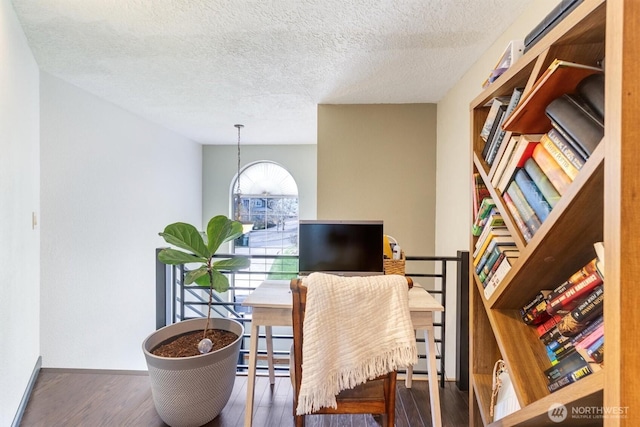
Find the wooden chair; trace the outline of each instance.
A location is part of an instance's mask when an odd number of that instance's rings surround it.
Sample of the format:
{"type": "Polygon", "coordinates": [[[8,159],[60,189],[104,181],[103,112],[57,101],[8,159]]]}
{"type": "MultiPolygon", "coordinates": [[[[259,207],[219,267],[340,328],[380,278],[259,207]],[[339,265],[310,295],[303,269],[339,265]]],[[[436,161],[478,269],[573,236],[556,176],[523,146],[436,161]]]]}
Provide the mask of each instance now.
{"type": "MultiPolygon", "coordinates": [[[[336,396],[337,408],[322,408],[312,414],[370,414],[382,416],[383,424],[389,427],[394,427],[395,415],[396,382],[397,372],[394,371],[348,390],[344,390],[336,396]]],[[[296,415],[296,410],[299,392],[301,387],[302,369],[303,326],[305,314],[307,288],[303,286],[301,279],[293,279],[290,284],[292,294],[293,348],[293,365],[292,380],[294,388],[294,396],[293,413],[296,427],[305,427],[305,415],[296,415]]],[[[411,279],[407,278],[410,288],[413,283],[411,279]]]]}

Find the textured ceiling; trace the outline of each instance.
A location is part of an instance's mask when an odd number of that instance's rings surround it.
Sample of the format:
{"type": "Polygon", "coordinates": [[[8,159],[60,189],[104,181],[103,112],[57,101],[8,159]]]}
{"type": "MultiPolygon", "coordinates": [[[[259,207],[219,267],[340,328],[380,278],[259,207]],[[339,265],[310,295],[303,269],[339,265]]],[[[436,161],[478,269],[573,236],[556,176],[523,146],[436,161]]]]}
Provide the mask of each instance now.
{"type": "Polygon", "coordinates": [[[532,0],[116,0],[12,0],[35,56],[42,70],[203,144],[232,144],[238,139],[234,123],[243,123],[242,144],[316,143],[316,104],[427,103],[438,102],[480,55],[532,0]]]}

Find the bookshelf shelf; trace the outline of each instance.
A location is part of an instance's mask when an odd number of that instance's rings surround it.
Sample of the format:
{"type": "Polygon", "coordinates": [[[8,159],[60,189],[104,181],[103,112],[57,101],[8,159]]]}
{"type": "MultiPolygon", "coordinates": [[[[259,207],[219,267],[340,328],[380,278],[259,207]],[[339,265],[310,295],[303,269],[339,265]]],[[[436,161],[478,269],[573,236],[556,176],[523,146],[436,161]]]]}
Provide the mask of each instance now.
{"type": "MultiPolygon", "coordinates": [[[[640,275],[640,218],[637,194],[640,190],[640,176],[637,172],[640,156],[638,145],[640,114],[640,80],[633,76],[640,75],[640,52],[634,48],[640,41],[640,34],[632,30],[640,19],[640,9],[631,2],[607,2],[603,0],[584,0],[576,9],[527,52],[508,70],[474,99],[470,106],[472,163],[471,172],[480,176],[514,240],[520,255],[488,300],[484,295],[484,287],[472,264],[470,268],[470,361],[471,378],[470,425],[521,426],[553,425],[547,412],[553,403],[563,404],[569,411],[578,407],[635,407],[635,413],[623,418],[610,417],[601,419],[570,417],[562,425],[636,425],[640,417],[640,390],[624,378],[639,378],[640,359],[632,348],[623,344],[631,335],[620,333],[622,325],[638,325],[637,305],[640,295],[637,279],[640,275]],[[481,154],[486,143],[479,135],[489,113],[489,104],[495,97],[511,95],[515,88],[524,88],[523,98],[555,59],[596,66],[604,57],[607,50],[605,67],[606,115],[604,137],[533,236],[526,240],[508,208],[502,193],[491,186],[492,169],[481,154]],[[602,369],[553,393],[549,392],[544,371],[550,366],[545,347],[535,329],[522,321],[520,309],[541,290],[554,288],[594,258],[593,243],[604,241],[606,255],[604,324],[605,328],[605,361],[602,369]],[[489,416],[493,365],[499,358],[506,361],[521,409],[495,422],[489,416]]],[[[640,338],[640,326],[633,326],[631,333],[635,342],[640,338]]],[[[470,235],[471,247],[475,247],[478,238],[470,235]]],[[[504,142],[509,140],[512,132],[506,132],[504,142]]]]}

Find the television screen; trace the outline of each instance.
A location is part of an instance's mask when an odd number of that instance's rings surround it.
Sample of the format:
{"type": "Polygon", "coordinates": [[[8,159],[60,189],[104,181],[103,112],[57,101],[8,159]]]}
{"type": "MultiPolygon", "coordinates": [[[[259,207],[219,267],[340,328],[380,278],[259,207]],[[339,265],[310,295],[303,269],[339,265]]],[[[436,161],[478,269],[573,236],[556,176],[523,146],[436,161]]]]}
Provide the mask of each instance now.
{"type": "Polygon", "coordinates": [[[307,275],[313,272],[321,272],[344,275],[366,275],[383,274],[383,221],[339,221],[301,220],[299,224],[299,271],[301,275],[307,275]]]}

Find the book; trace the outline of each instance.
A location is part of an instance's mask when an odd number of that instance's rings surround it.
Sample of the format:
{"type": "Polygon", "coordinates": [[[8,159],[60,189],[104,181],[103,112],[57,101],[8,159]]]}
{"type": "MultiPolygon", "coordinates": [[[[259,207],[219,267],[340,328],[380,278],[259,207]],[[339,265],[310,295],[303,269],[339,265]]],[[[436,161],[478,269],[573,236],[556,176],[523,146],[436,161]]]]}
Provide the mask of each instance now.
{"type": "Polygon", "coordinates": [[[482,200],[480,205],[476,219],[472,227],[472,234],[475,236],[479,236],[481,233],[486,219],[491,211],[494,206],[495,208],[495,203],[491,197],[487,197],[482,200]]]}
{"type": "Polygon", "coordinates": [[[577,369],[567,374],[552,382],[548,385],[548,389],[550,392],[554,392],[591,374],[592,370],[588,364],[585,366],[577,369]]]}
{"type": "Polygon", "coordinates": [[[572,181],[560,167],[545,148],[542,144],[537,144],[533,151],[532,157],[560,195],[564,194],[572,181]]]}
{"type": "Polygon", "coordinates": [[[509,230],[504,226],[504,221],[501,214],[495,214],[490,216],[489,221],[493,221],[495,223],[501,223],[500,225],[494,226],[485,226],[485,229],[478,239],[474,252],[472,255],[473,259],[480,253],[484,252],[485,249],[491,239],[496,236],[509,236],[510,234],[509,230]]]}
{"type": "Polygon", "coordinates": [[[583,1],[581,0],[562,0],[524,37],[524,51],[526,52],[548,33],[552,29],[560,22],[583,1]]]}
{"type": "Polygon", "coordinates": [[[554,314],[561,310],[570,311],[577,306],[581,299],[585,298],[589,293],[593,291],[595,287],[603,283],[601,277],[597,272],[593,272],[568,288],[566,291],[553,298],[548,301],[546,309],[549,314],[554,314]]]}
{"type": "Polygon", "coordinates": [[[561,168],[569,177],[572,181],[578,176],[579,169],[574,166],[564,154],[557,146],[548,136],[548,134],[544,134],[540,142],[558,164],[561,168]]]}
{"type": "Polygon", "coordinates": [[[518,250],[514,249],[505,249],[501,251],[500,255],[494,264],[486,278],[483,284],[485,288],[489,283],[493,277],[493,276],[497,271],[504,258],[508,258],[510,266],[519,257],[520,254],[518,250]]]}
{"type": "Polygon", "coordinates": [[[498,123],[497,118],[499,115],[500,108],[504,105],[506,109],[506,102],[508,102],[505,97],[498,97],[492,99],[488,115],[484,123],[480,133],[480,137],[486,142],[487,142],[492,130],[496,127],[498,123]]]}
{"type": "MultiPolygon", "coordinates": [[[[586,348],[584,349],[592,348],[596,348],[598,343],[604,335],[604,326],[605,325],[601,324],[579,342],[573,344],[577,348],[586,348]]],[[[585,330],[591,326],[590,324],[585,330]]]]}
{"type": "Polygon", "coordinates": [[[590,106],[603,122],[605,117],[604,104],[604,74],[594,74],[583,79],[579,84],[577,88],[577,92],[590,106]]]}
{"type": "Polygon", "coordinates": [[[528,92],[524,94],[521,101],[514,111],[505,121],[502,126],[504,130],[522,134],[529,133],[546,133],[551,127],[551,121],[545,113],[546,107],[554,100],[564,94],[574,92],[580,81],[591,74],[602,73],[602,68],[555,59],[540,77],[536,81],[528,92]]]}
{"type": "Polygon", "coordinates": [[[504,120],[506,113],[507,105],[501,105],[498,111],[498,115],[496,118],[496,123],[494,128],[492,128],[491,132],[488,137],[488,139],[483,148],[482,155],[486,162],[490,165],[488,160],[490,154],[500,138],[501,131],[501,126],[504,120]]]}
{"type": "Polygon", "coordinates": [[[583,340],[602,325],[604,320],[602,315],[595,319],[582,331],[573,337],[571,337],[573,343],[577,348],[581,341],[583,340]]]}
{"type": "MultiPolygon", "coordinates": [[[[564,343],[556,346],[552,349],[549,347],[546,348],[547,357],[549,358],[550,362],[556,362],[552,366],[560,362],[571,355],[577,353],[575,348],[570,341],[565,341],[564,343]]],[[[565,340],[567,338],[563,337],[565,340]]]]}
{"type": "Polygon", "coordinates": [[[599,347],[591,352],[590,356],[596,363],[601,364],[603,363],[604,355],[604,344],[599,347]]]}
{"type": "Polygon", "coordinates": [[[515,181],[523,194],[526,201],[533,210],[542,223],[543,223],[551,212],[552,208],[546,200],[536,184],[528,174],[525,169],[520,169],[516,172],[515,181]]]}
{"type": "Polygon", "coordinates": [[[525,312],[522,316],[524,322],[529,325],[538,325],[543,323],[547,321],[551,316],[547,313],[546,308],[547,303],[546,299],[544,299],[536,304],[536,305],[525,312]]]}
{"type": "Polygon", "coordinates": [[[601,285],[596,287],[592,293],[575,308],[564,316],[558,324],[558,329],[562,335],[572,337],[576,335],[586,328],[589,322],[602,314],[604,294],[603,286],[601,285]]]}
{"type": "Polygon", "coordinates": [[[481,270],[478,274],[479,275],[479,279],[486,287],[486,281],[489,277],[490,273],[494,268],[494,266],[497,268],[496,264],[504,258],[508,252],[510,248],[516,247],[510,242],[507,244],[498,244],[494,246],[492,251],[487,258],[481,270]]]}
{"type": "Polygon", "coordinates": [[[504,251],[500,251],[497,258],[491,264],[491,268],[487,267],[487,266],[491,260],[489,260],[487,264],[479,276],[479,278],[484,287],[486,287],[495,271],[506,255],[504,251]],[[486,268],[486,274],[484,273],[486,268]]]}
{"type": "Polygon", "coordinates": [[[602,140],[604,134],[604,123],[599,121],[596,115],[591,112],[590,109],[579,97],[566,94],[555,99],[546,107],[545,112],[548,117],[556,129],[569,140],[574,141],[589,157],[602,140]]]}
{"type": "Polygon", "coordinates": [[[535,183],[538,188],[549,205],[553,208],[561,197],[549,179],[539,167],[533,158],[529,158],[525,163],[524,169],[535,183]]]}
{"type": "MultiPolygon", "coordinates": [[[[496,188],[505,169],[508,163],[512,157],[517,143],[519,139],[519,135],[515,135],[510,137],[499,159],[495,164],[495,169],[491,178],[491,185],[496,188]]],[[[492,170],[494,167],[492,164],[492,170]]]]}
{"type": "Polygon", "coordinates": [[[510,213],[522,235],[524,240],[528,242],[532,239],[533,233],[529,229],[520,215],[514,203],[508,193],[503,194],[503,199],[510,213]]]}
{"type": "Polygon", "coordinates": [[[604,345],[604,335],[602,334],[587,347],[586,346],[587,353],[589,357],[602,346],[604,345]]]}
{"type": "Polygon", "coordinates": [[[570,288],[577,283],[578,283],[588,277],[596,271],[596,259],[594,258],[577,271],[572,274],[568,279],[556,287],[553,291],[548,294],[547,299],[552,300],[556,298],[564,293],[570,288]]]}
{"type": "Polygon", "coordinates": [[[490,196],[490,192],[482,179],[479,173],[473,173],[473,206],[474,222],[477,218],[477,215],[479,211],[481,202],[486,198],[490,196]]]}
{"type": "MultiPolygon", "coordinates": [[[[562,347],[563,347],[568,343],[575,347],[575,346],[569,337],[565,337],[558,333],[558,336],[546,344],[546,348],[551,351],[555,353],[562,347]]],[[[546,332],[544,335],[548,334],[554,334],[554,332],[558,330],[556,325],[552,330],[546,332]]]]}
{"type": "MultiPolygon", "coordinates": [[[[604,297],[604,289],[602,285],[595,288],[587,298],[568,314],[573,320],[579,324],[584,324],[586,328],[587,323],[601,315],[602,313],[604,297]]],[[[579,329],[583,330],[584,328],[579,329]]]]}
{"type": "Polygon", "coordinates": [[[546,135],[571,163],[579,171],[584,165],[587,159],[586,154],[582,152],[580,148],[565,138],[553,127],[546,135]]]}
{"type": "Polygon", "coordinates": [[[498,153],[502,153],[501,149],[503,140],[506,134],[506,131],[502,129],[502,124],[505,120],[515,109],[522,96],[523,88],[517,86],[513,91],[510,99],[503,116],[499,122],[497,132],[494,143],[489,149],[486,160],[488,164],[493,166],[489,172],[489,178],[491,178],[495,172],[493,165],[495,159],[498,155],[498,153]]]}
{"type": "Polygon", "coordinates": [[[535,147],[539,142],[543,134],[527,134],[520,136],[517,143],[511,158],[507,164],[498,184],[495,188],[502,193],[505,191],[517,168],[523,168],[527,159],[531,157],[535,147]]]}
{"type": "Polygon", "coordinates": [[[549,291],[541,290],[535,295],[533,299],[532,299],[520,309],[520,313],[523,318],[524,318],[527,312],[538,305],[541,302],[546,301],[547,296],[549,293],[549,291]]]}
{"type": "Polygon", "coordinates": [[[561,337],[563,337],[560,333],[556,324],[556,326],[539,337],[545,346],[550,344],[555,341],[561,337]]]}
{"type": "Polygon", "coordinates": [[[541,226],[541,222],[535,212],[528,203],[517,182],[512,181],[507,189],[507,192],[525,224],[530,231],[533,236],[541,226]]]}
{"type": "Polygon", "coordinates": [[[496,245],[491,252],[487,258],[478,275],[480,282],[484,284],[486,279],[494,264],[498,259],[503,252],[502,251],[499,245],[496,245]]]}
{"type": "MultiPolygon", "coordinates": [[[[484,262],[488,256],[488,253],[493,250],[493,249],[497,243],[493,235],[488,235],[481,247],[476,251],[474,251],[475,255],[473,258],[473,264],[477,271],[481,268],[480,264],[484,262]]],[[[475,272],[478,273],[478,271],[475,272]]]]}
{"type": "Polygon", "coordinates": [[[598,272],[604,281],[605,255],[603,242],[595,242],[594,245],[594,249],[596,253],[596,268],[598,272]]]}
{"type": "Polygon", "coordinates": [[[498,287],[501,282],[511,269],[515,262],[516,262],[517,258],[505,257],[500,263],[492,277],[487,284],[483,292],[486,299],[488,300],[498,287]]]}
{"type": "Polygon", "coordinates": [[[547,332],[551,330],[563,320],[563,316],[557,315],[553,315],[543,322],[537,325],[536,328],[539,338],[547,332]]]}
{"type": "Polygon", "coordinates": [[[505,236],[498,236],[492,237],[485,251],[479,254],[474,260],[474,266],[476,269],[476,274],[479,274],[482,268],[491,254],[491,253],[497,245],[510,246],[515,246],[515,242],[511,235],[505,236]]]}

